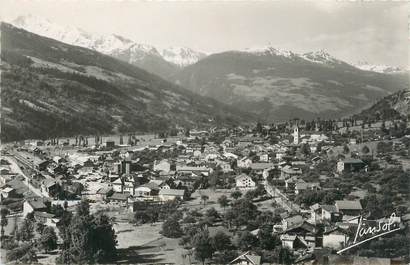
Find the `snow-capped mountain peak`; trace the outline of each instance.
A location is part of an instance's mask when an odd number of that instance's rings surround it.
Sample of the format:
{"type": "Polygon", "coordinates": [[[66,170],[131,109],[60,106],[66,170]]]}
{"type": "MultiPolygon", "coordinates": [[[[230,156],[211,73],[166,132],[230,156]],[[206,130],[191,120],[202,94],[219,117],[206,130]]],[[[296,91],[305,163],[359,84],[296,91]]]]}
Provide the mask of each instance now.
{"type": "Polygon", "coordinates": [[[206,56],[206,53],[192,50],[192,49],[186,47],[182,47],[175,46],[162,49],[160,53],[164,59],[177,65],[183,67],[195,63],[201,59],[206,56]]]}
{"type": "Polygon", "coordinates": [[[318,51],[305,53],[301,55],[302,58],[309,61],[316,63],[325,64],[331,64],[340,63],[342,62],[329,54],[329,53],[322,49],[318,51]]]}
{"type": "Polygon", "coordinates": [[[273,55],[286,57],[288,58],[296,56],[297,54],[291,51],[283,49],[271,47],[272,46],[262,46],[260,47],[256,47],[246,48],[242,50],[242,51],[259,55],[273,55]]]}
{"type": "Polygon", "coordinates": [[[103,53],[108,54],[112,53],[114,50],[125,49],[131,46],[133,42],[130,40],[120,36],[112,34],[108,35],[96,34],[91,34],[79,28],[71,26],[61,26],[52,22],[47,19],[31,15],[27,15],[25,16],[20,16],[9,22],[17,27],[18,27],[43,36],[61,41],[69,44],[83,47],[96,50],[103,53]]]}
{"type": "Polygon", "coordinates": [[[15,26],[43,36],[61,41],[69,44],[83,47],[95,50],[108,55],[129,54],[129,62],[134,63],[144,59],[148,56],[155,56],[162,57],[163,60],[170,62],[182,67],[195,63],[207,54],[195,51],[189,48],[181,47],[172,47],[164,49],[158,49],[151,45],[138,43],[127,38],[114,34],[92,34],[76,27],[68,26],[61,26],[50,21],[44,18],[31,15],[24,16],[20,16],[13,20],[7,21],[15,26]]]}
{"type": "Polygon", "coordinates": [[[396,66],[382,65],[371,64],[367,62],[363,61],[361,61],[356,64],[354,64],[355,67],[365,71],[369,71],[381,73],[392,73],[405,72],[406,70],[396,66]]]}

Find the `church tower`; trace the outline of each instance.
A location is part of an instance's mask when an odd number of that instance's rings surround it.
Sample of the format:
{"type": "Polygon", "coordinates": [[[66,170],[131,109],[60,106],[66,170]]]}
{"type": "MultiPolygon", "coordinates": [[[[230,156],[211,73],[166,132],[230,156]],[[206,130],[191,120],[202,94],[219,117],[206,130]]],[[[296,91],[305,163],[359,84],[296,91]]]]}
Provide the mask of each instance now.
{"type": "Polygon", "coordinates": [[[300,138],[299,129],[297,125],[294,126],[293,137],[293,143],[296,145],[298,145],[300,141],[300,138]]]}

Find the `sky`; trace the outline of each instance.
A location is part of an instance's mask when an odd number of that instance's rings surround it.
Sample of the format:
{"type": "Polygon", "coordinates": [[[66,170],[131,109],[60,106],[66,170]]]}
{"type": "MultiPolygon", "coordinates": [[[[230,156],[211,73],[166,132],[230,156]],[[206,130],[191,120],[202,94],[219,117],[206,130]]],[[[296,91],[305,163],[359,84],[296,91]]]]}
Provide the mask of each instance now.
{"type": "Polygon", "coordinates": [[[384,64],[409,68],[409,3],[398,1],[330,1],[326,0],[308,1],[287,0],[279,1],[156,1],[83,0],[79,1],[59,0],[1,0],[0,17],[8,19],[29,14],[46,18],[58,24],[76,26],[92,33],[114,33],[131,39],[137,42],[163,47],[170,46],[184,46],[209,53],[263,46],[267,45],[302,53],[324,49],[334,56],[349,62],[367,61],[372,64],[384,64]]]}

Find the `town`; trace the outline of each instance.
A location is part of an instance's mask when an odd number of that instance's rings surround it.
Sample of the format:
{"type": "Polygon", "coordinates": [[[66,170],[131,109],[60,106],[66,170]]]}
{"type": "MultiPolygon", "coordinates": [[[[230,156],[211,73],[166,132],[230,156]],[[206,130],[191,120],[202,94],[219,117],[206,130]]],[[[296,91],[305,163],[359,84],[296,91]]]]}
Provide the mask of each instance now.
{"type": "Polygon", "coordinates": [[[251,126],[197,129],[182,128],[150,135],[135,134],[92,136],[21,141],[2,144],[1,173],[1,259],[13,262],[49,264],[64,263],[183,264],[408,264],[410,241],[408,226],[410,219],[409,191],[410,183],[410,128],[408,120],[369,121],[350,118],[338,121],[326,120],[305,121],[296,119],[286,122],[270,124],[257,123],[251,126]],[[395,213],[397,224],[397,231],[345,250],[353,241],[361,218],[382,222],[395,213]]]}

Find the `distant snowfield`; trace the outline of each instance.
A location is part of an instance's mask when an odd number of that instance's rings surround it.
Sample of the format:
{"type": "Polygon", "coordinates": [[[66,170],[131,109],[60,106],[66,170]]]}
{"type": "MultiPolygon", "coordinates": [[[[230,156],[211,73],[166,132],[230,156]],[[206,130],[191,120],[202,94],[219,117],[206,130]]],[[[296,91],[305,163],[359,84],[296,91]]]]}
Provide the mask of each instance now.
{"type": "Polygon", "coordinates": [[[374,65],[366,63],[358,63],[360,64],[355,64],[354,66],[362,70],[367,71],[382,73],[395,73],[406,72],[406,70],[399,67],[384,65],[374,65]]]}
{"type": "Polygon", "coordinates": [[[45,37],[51,38],[65,43],[90,49],[109,55],[119,54],[123,52],[131,52],[130,63],[136,62],[150,55],[161,57],[167,61],[182,67],[195,63],[202,58],[206,56],[206,53],[197,51],[186,47],[172,47],[158,48],[152,45],[139,43],[127,38],[114,34],[102,34],[90,33],[76,27],[64,25],[64,26],[54,23],[47,19],[31,15],[17,17],[16,19],[7,21],[15,26],[45,37]]]}
{"type": "MultiPolygon", "coordinates": [[[[7,21],[15,26],[43,36],[58,40],[68,44],[79,46],[98,51],[105,54],[114,56],[125,52],[130,54],[130,63],[135,63],[141,61],[147,56],[157,56],[162,58],[166,61],[181,67],[183,67],[194,64],[209,54],[186,47],[179,46],[161,47],[156,47],[149,44],[139,43],[127,38],[115,34],[102,34],[90,33],[79,28],[67,25],[62,26],[44,18],[31,15],[26,15],[7,21]]],[[[245,52],[260,55],[264,55],[268,54],[286,57],[286,58],[301,59],[315,63],[326,65],[345,63],[323,50],[301,54],[284,49],[266,45],[241,49],[240,52],[245,52]]],[[[361,70],[382,73],[390,73],[403,72],[406,71],[398,67],[385,65],[374,65],[366,62],[356,64],[348,63],[361,70]]]]}

